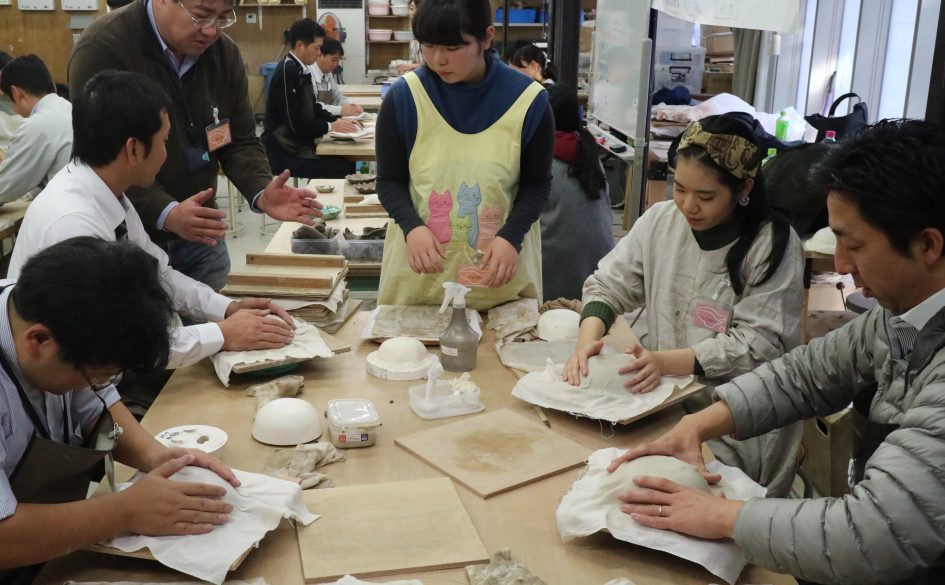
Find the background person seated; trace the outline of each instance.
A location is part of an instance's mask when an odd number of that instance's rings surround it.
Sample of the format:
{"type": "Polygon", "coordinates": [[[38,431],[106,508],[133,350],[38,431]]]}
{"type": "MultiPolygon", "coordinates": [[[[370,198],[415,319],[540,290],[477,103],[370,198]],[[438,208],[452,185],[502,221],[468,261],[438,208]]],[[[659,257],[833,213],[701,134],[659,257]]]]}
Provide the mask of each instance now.
{"type": "Polygon", "coordinates": [[[273,173],[277,174],[287,170],[295,177],[316,178],[341,178],[354,172],[354,163],[340,157],[315,157],[316,143],[329,131],[352,132],[361,129],[357,123],[331,114],[316,102],[310,69],[319,53],[326,34],[323,28],[309,18],[296,21],[285,34],[290,51],[274,72],[270,85],[262,139],[273,173]]]}
{"type": "MultiPolygon", "coordinates": [[[[0,161],[8,148],[13,136],[22,121],[22,117],[17,114],[9,97],[0,93],[0,161]]],[[[0,72],[2,72],[3,67],[13,59],[8,53],[0,51],[0,72]]]]}
{"type": "Polygon", "coordinates": [[[49,71],[37,55],[25,55],[12,60],[0,71],[0,91],[10,99],[16,113],[24,118],[11,139],[9,148],[0,164],[0,202],[8,202],[18,198],[51,179],[69,160],[72,146],[72,109],[70,103],[56,94],[56,88],[49,71]]]}
{"type": "Polygon", "coordinates": [[[323,108],[332,114],[338,116],[355,116],[360,114],[364,111],[359,105],[352,103],[350,99],[343,95],[335,80],[335,71],[339,66],[341,59],[344,55],[344,50],[341,43],[327,36],[320,49],[320,55],[315,58],[315,62],[311,69],[315,86],[316,99],[323,108]]]}

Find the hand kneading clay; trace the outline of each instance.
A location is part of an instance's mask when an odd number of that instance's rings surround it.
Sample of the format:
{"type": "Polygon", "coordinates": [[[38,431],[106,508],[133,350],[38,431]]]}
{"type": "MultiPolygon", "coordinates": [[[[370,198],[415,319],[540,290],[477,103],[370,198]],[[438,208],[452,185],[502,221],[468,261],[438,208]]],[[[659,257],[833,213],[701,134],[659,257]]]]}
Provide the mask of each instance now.
{"type": "Polygon", "coordinates": [[[674,457],[655,455],[640,457],[623,464],[599,484],[597,497],[602,505],[615,502],[617,493],[629,490],[642,489],[634,483],[633,478],[639,476],[651,476],[664,478],[686,487],[709,493],[712,493],[707,482],[693,465],[674,457]]]}
{"type": "Polygon", "coordinates": [[[605,389],[611,391],[629,391],[622,384],[632,376],[629,374],[621,375],[619,371],[621,367],[625,366],[636,358],[625,354],[613,354],[609,355],[598,355],[588,358],[588,375],[583,377],[580,386],[584,388],[605,389]]]}

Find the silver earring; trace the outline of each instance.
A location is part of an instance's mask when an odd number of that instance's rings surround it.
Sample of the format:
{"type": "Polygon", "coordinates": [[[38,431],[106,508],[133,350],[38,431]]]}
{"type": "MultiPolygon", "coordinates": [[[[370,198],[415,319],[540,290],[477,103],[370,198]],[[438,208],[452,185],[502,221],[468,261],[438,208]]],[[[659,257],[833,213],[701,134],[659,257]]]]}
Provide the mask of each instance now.
{"type": "Polygon", "coordinates": [[[744,195],[738,200],[738,204],[743,207],[747,206],[749,204],[750,200],[748,194],[744,195]]]}

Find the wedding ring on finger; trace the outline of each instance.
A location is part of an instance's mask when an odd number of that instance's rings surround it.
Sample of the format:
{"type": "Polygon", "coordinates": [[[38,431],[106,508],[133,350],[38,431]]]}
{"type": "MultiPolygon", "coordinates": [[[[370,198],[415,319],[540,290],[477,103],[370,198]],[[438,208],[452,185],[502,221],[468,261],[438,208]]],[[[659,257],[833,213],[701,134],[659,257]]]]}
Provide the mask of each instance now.
{"type": "Polygon", "coordinates": [[[661,505],[657,505],[657,516],[662,517],[663,515],[663,506],[661,505]]]}

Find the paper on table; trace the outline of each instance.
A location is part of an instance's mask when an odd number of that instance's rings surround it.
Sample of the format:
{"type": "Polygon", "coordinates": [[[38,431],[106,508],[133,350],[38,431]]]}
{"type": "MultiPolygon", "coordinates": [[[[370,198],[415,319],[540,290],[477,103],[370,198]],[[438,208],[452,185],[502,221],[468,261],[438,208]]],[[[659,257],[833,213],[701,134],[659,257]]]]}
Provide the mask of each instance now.
{"type": "MultiPolygon", "coordinates": [[[[739,548],[730,540],[706,540],[669,531],[646,527],[635,522],[626,514],[621,512],[618,500],[614,499],[612,503],[601,506],[597,494],[597,487],[608,475],[606,469],[612,460],[623,453],[624,449],[609,448],[596,451],[590,455],[586,473],[574,483],[557,508],[556,517],[560,535],[565,542],[601,531],[608,531],[619,540],[661,551],[695,562],[729,583],[734,584],[747,562],[746,558],[739,548]]],[[[766,490],[746,476],[741,470],[713,461],[706,464],[710,472],[721,474],[722,479],[718,484],[727,498],[744,500],[765,495],[766,490]]]]}
{"type": "Polygon", "coordinates": [[[236,351],[221,351],[211,357],[215,372],[223,384],[228,387],[230,374],[234,366],[238,364],[253,364],[273,360],[282,360],[290,358],[303,360],[318,357],[328,358],[334,355],[322,339],[316,327],[295,317],[294,321],[296,326],[295,335],[292,342],[283,348],[268,350],[236,351]]]}
{"type": "Polygon", "coordinates": [[[684,387],[692,381],[692,376],[663,376],[660,385],[655,389],[645,394],[633,393],[621,387],[598,388],[573,386],[562,380],[563,364],[554,364],[549,361],[544,371],[527,374],[518,381],[512,391],[512,395],[531,404],[614,423],[629,419],[653,409],[669,397],[676,386],[684,387]]]}
{"type": "MultiPolygon", "coordinates": [[[[218,584],[223,582],[230,566],[251,547],[255,546],[268,532],[276,528],[283,518],[293,519],[308,525],[319,517],[308,510],[304,503],[299,485],[288,481],[272,478],[265,475],[233,470],[242,485],[238,488],[233,487],[214,472],[204,468],[191,466],[185,468],[171,477],[173,481],[212,484],[227,489],[223,500],[234,507],[227,522],[214,528],[210,533],[197,535],[152,537],[125,534],[102,544],[128,552],[148,548],[156,559],[164,565],[192,576],[218,584]]],[[[144,475],[139,472],[131,481],[118,487],[125,490],[144,475]]]]}

